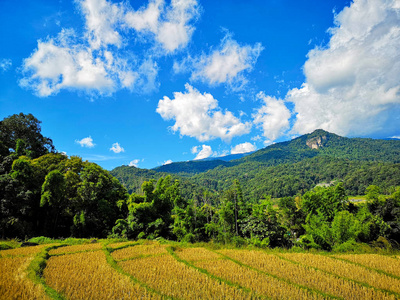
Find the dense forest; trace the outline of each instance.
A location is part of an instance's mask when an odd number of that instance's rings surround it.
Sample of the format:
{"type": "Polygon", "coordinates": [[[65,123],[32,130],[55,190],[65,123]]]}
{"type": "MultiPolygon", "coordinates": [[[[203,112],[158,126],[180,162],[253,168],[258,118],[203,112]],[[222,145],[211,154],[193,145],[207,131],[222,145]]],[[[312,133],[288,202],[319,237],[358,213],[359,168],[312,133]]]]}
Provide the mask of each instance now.
{"type": "Polygon", "coordinates": [[[191,242],[199,241],[232,242],[238,244],[250,243],[257,246],[317,248],[326,250],[356,247],[357,243],[368,243],[376,246],[397,247],[400,242],[400,142],[365,139],[349,139],[319,130],[288,142],[273,145],[241,158],[229,161],[216,160],[171,164],[167,173],[165,168],[146,170],[123,166],[109,172],[94,164],[75,156],[69,157],[56,151],[51,139],[41,135],[40,121],[33,116],[20,113],[0,121],[0,233],[3,238],[25,238],[35,236],[64,237],[124,237],[132,239],[145,238],[151,239],[160,238],[191,242]],[[365,195],[366,202],[354,203],[349,201],[349,195],[365,195]]]}

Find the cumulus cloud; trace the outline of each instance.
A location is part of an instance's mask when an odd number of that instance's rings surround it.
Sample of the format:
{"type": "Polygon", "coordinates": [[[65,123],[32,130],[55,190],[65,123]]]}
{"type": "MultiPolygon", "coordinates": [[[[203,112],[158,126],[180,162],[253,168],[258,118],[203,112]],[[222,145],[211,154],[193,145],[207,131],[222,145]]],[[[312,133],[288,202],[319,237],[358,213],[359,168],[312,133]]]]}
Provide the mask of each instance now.
{"type": "Polygon", "coordinates": [[[163,164],[163,165],[167,165],[173,163],[173,161],[171,160],[166,160],[168,161],[164,161],[163,164]]]}
{"type": "Polygon", "coordinates": [[[89,137],[84,138],[80,140],[76,140],[75,142],[81,145],[81,147],[93,148],[96,144],[93,143],[93,140],[90,135],[89,137]]]}
{"type": "Polygon", "coordinates": [[[323,48],[318,47],[308,52],[308,59],[303,67],[306,81],[300,88],[291,89],[285,98],[294,104],[294,113],[296,117],[292,132],[302,134],[320,128],[343,135],[364,135],[377,132],[385,127],[397,128],[400,124],[394,118],[390,118],[391,114],[399,111],[400,97],[400,84],[398,80],[400,76],[400,6],[398,0],[378,0],[374,1],[356,0],[335,16],[335,26],[329,30],[331,37],[327,46],[323,48]]]}
{"type": "Polygon", "coordinates": [[[12,64],[12,60],[10,59],[0,59],[0,71],[4,72],[7,71],[11,68],[12,64]]]}
{"type": "Polygon", "coordinates": [[[253,122],[263,130],[263,136],[272,141],[276,140],[279,136],[283,135],[285,131],[289,129],[290,124],[289,120],[291,116],[291,112],[286,106],[283,100],[274,97],[266,96],[262,91],[256,96],[265,103],[252,115],[254,120],[253,122]]]}
{"type": "Polygon", "coordinates": [[[138,163],[141,161],[139,159],[136,159],[132,160],[129,164],[129,166],[138,167],[138,163]]]}
{"type": "Polygon", "coordinates": [[[23,68],[26,76],[20,82],[21,86],[33,89],[38,95],[43,97],[58,93],[61,89],[68,88],[97,90],[100,93],[106,93],[114,89],[114,83],[107,71],[107,66],[100,58],[96,57],[90,49],[77,46],[68,45],[67,39],[75,34],[71,32],[62,32],[58,38],[49,40],[44,42],[38,41],[38,49],[28,58],[24,60],[23,68]]]}
{"type": "Polygon", "coordinates": [[[38,46],[29,57],[24,60],[22,68],[23,78],[19,81],[22,87],[33,90],[39,97],[45,97],[56,94],[63,89],[74,90],[80,90],[97,95],[109,95],[120,89],[128,89],[132,91],[148,93],[157,89],[158,66],[153,57],[154,49],[161,49],[156,53],[164,55],[171,53],[186,46],[190,39],[195,28],[192,24],[198,15],[198,5],[196,0],[172,0],[168,6],[163,0],[151,0],[147,7],[134,11],[128,2],[113,3],[106,0],[76,0],[78,9],[84,17],[85,27],[81,35],[77,35],[75,30],[63,28],[57,37],[50,37],[38,41],[38,46]],[[127,47],[132,41],[145,43],[151,51],[144,51],[140,48],[141,53],[136,54],[127,47]],[[145,40],[136,37],[145,35],[145,40]]]}
{"type": "Polygon", "coordinates": [[[231,149],[231,154],[238,154],[252,152],[256,150],[257,148],[255,145],[248,142],[244,142],[246,143],[239,144],[235,146],[235,147],[231,149]]]}
{"type": "Polygon", "coordinates": [[[164,120],[175,120],[175,124],[170,128],[175,132],[179,131],[181,135],[185,135],[196,138],[200,141],[205,141],[217,138],[220,138],[225,141],[229,141],[234,137],[249,133],[251,126],[249,122],[243,123],[229,111],[221,111],[218,105],[218,101],[209,93],[201,93],[190,85],[185,84],[186,92],[174,92],[174,99],[171,99],[166,96],[158,102],[158,106],[156,110],[164,120]]]}
{"type": "Polygon", "coordinates": [[[192,24],[197,18],[199,15],[199,6],[196,0],[172,0],[169,6],[165,6],[165,1],[161,0],[151,0],[147,6],[148,7],[143,7],[136,11],[130,11],[126,14],[125,19],[126,24],[137,31],[146,34],[150,34],[164,51],[171,52],[186,46],[190,40],[195,28],[192,24]]]}
{"type": "Polygon", "coordinates": [[[118,142],[116,142],[116,144],[115,142],[109,150],[114,152],[115,153],[120,153],[125,151],[123,147],[122,148],[118,142]]]}
{"type": "Polygon", "coordinates": [[[203,54],[202,56],[193,58],[189,56],[181,62],[175,62],[173,67],[176,74],[190,70],[192,71],[191,80],[199,80],[213,85],[226,84],[232,89],[237,91],[243,89],[247,81],[245,74],[252,70],[263,48],[261,43],[257,43],[253,46],[247,45],[241,45],[230,36],[228,33],[222,40],[217,49],[208,54],[203,54]]]}
{"type": "Polygon", "coordinates": [[[196,158],[195,156],[194,160],[199,160],[207,158],[211,156],[215,155],[215,154],[212,150],[211,146],[207,145],[202,145],[201,151],[198,146],[193,147],[191,150],[192,153],[195,154],[197,153],[196,158]]]}
{"type": "Polygon", "coordinates": [[[92,49],[98,49],[103,46],[112,45],[119,47],[122,43],[122,38],[119,32],[119,27],[124,15],[124,9],[122,4],[114,4],[105,0],[76,0],[85,18],[87,30],[85,34],[88,41],[92,49]]]}

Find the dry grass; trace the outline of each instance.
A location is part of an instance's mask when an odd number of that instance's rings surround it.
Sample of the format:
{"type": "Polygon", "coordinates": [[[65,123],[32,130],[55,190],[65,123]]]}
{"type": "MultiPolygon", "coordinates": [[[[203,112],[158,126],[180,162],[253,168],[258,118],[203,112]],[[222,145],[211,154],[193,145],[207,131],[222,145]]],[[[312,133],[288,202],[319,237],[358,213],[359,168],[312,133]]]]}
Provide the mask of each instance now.
{"type": "Polygon", "coordinates": [[[0,257],[15,256],[29,256],[34,255],[40,252],[46,245],[39,245],[37,246],[23,247],[12,249],[4,250],[0,251],[0,257]]]}
{"type": "Polygon", "coordinates": [[[113,252],[112,255],[115,260],[120,260],[137,258],[147,256],[158,255],[167,253],[166,247],[165,245],[161,245],[158,243],[152,243],[150,244],[138,245],[134,245],[134,246],[121,249],[113,252]]]}
{"type": "Polygon", "coordinates": [[[130,241],[126,242],[121,242],[109,244],[107,245],[109,248],[113,248],[113,249],[126,246],[130,244],[132,244],[133,246],[134,242],[130,241]]]}
{"type": "Polygon", "coordinates": [[[371,268],[378,269],[396,276],[400,278],[400,260],[393,257],[386,256],[375,254],[347,254],[343,255],[335,255],[335,257],[348,260],[353,262],[358,263],[371,268]]]}
{"type": "Polygon", "coordinates": [[[91,252],[87,252],[72,254],[64,256],[55,256],[50,258],[44,272],[46,283],[60,293],[64,294],[69,299],[147,299],[160,298],[151,294],[144,288],[131,282],[128,277],[120,274],[116,271],[107,263],[105,255],[103,251],[95,251],[91,252]]]}
{"type": "Polygon", "coordinates": [[[195,269],[189,267],[184,264],[177,261],[170,255],[159,256],[140,258],[119,263],[123,270],[144,282],[152,288],[157,290],[166,295],[183,299],[250,299],[250,295],[239,289],[213,279],[195,269]]]}
{"type": "Polygon", "coordinates": [[[294,264],[279,258],[274,255],[259,251],[237,250],[221,250],[220,252],[245,264],[273,275],[289,280],[294,283],[309,287],[337,297],[356,300],[361,299],[395,299],[395,297],[374,289],[363,286],[354,282],[343,279],[302,265],[294,264]]]}
{"type": "Polygon", "coordinates": [[[9,250],[6,250],[9,256],[0,259],[0,299],[10,300],[11,299],[49,299],[45,293],[44,288],[40,285],[35,284],[27,277],[27,273],[26,271],[36,252],[38,252],[38,246],[33,249],[28,249],[33,247],[27,247],[25,248],[21,248],[9,250]],[[23,256],[18,256],[22,254],[23,256]]]}
{"type": "Polygon", "coordinates": [[[255,292],[273,299],[323,299],[322,296],[308,291],[304,289],[289,284],[280,280],[245,267],[226,259],[222,259],[221,256],[211,251],[201,248],[191,248],[175,252],[180,258],[190,261],[197,267],[205,269],[212,274],[238,284],[255,292]]]}
{"type": "Polygon", "coordinates": [[[92,244],[74,245],[62,247],[50,250],[49,254],[52,255],[56,255],[60,254],[69,253],[83,252],[88,251],[99,250],[102,248],[102,244],[98,243],[94,243],[92,244]]]}
{"type": "Polygon", "coordinates": [[[320,269],[337,275],[343,277],[362,282],[380,289],[389,290],[400,294],[400,280],[369,270],[366,268],[325,256],[321,255],[298,253],[286,253],[280,255],[288,259],[320,269]]]}

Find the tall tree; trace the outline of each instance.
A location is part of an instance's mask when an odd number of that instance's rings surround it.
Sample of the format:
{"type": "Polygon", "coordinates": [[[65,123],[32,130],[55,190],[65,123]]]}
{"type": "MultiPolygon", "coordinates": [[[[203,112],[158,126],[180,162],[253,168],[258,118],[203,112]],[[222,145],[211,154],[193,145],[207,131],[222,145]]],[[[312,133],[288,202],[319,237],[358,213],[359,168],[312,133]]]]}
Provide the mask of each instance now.
{"type": "Polygon", "coordinates": [[[1,155],[6,156],[13,152],[17,152],[17,145],[18,147],[18,152],[23,152],[31,158],[36,158],[49,152],[54,152],[55,148],[51,139],[43,136],[41,133],[40,121],[31,114],[25,114],[21,113],[19,114],[15,114],[0,121],[0,136],[1,146],[0,144],[1,155]],[[24,142],[18,142],[19,140],[24,142]]]}

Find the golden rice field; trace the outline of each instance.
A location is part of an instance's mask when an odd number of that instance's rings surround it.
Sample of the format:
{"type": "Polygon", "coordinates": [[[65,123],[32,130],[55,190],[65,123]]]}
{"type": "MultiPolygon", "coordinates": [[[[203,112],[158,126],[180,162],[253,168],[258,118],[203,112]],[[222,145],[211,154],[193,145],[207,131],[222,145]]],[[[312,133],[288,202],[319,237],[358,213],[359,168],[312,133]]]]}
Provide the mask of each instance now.
{"type": "Polygon", "coordinates": [[[36,254],[39,253],[43,246],[37,246],[31,247],[13,249],[0,251],[0,299],[49,299],[45,293],[43,286],[35,285],[28,277],[27,269],[36,254]]]}
{"type": "Polygon", "coordinates": [[[190,247],[186,245],[163,243],[147,241],[111,243],[106,240],[97,243],[80,245],[66,245],[56,244],[12,249],[0,251],[0,299],[244,299],[400,299],[400,260],[398,256],[367,254],[293,253],[289,252],[247,249],[211,249],[206,245],[190,247]],[[36,270],[34,276],[31,270],[36,270]]]}

